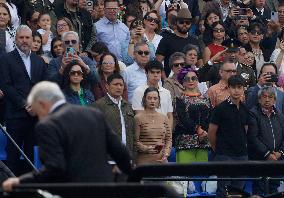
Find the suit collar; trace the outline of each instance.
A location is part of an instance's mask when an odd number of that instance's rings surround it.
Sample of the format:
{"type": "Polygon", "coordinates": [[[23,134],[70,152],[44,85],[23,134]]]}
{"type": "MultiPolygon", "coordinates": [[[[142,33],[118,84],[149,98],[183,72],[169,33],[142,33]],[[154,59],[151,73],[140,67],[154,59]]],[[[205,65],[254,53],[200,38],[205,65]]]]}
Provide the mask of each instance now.
{"type": "Polygon", "coordinates": [[[62,99],[53,104],[50,110],[49,109],[49,114],[51,114],[57,111],[63,106],[66,104],[66,100],[64,99],[62,99]]]}

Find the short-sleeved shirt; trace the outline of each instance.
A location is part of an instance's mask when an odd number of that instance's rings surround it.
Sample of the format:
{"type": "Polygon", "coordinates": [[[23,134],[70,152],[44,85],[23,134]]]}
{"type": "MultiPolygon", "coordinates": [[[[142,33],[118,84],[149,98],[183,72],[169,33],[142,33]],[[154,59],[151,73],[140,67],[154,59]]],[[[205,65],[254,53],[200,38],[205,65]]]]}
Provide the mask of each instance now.
{"type": "MultiPolygon", "coordinates": [[[[180,37],[174,34],[168,34],[168,35],[162,38],[158,46],[158,48],[156,52],[156,55],[161,55],[165,57],[164,62],[164,69],[167,76],[170,74],[171,70],[169,66],[169,57],[175,52],[182,52],[184,47],[188,44],[196,45],[199,49],[199,53],[200,51],[201,52],[200,44],[198,40],[195,38],[189,35],[187,38],[180,37]]],[[[198,59],[200,59],[202,58],[202,54],[200,53],[198,55],[198,59]]]]}
{"type": "MultiPolygon", "coordinates": [[[[160,100],[160,108],[157,109],[157,112],[161,113],[167,116],[167,113],[172,112],[173,112],[173,109],[171,96],[170,91],[162,87],[159,87],[160,100]]],[[[133,110],[144,110],[144,108],[142,105],[142,100],[144,93],[144,92],[148,87],[147,83],[146,85],[142,85],[137,88],[134,92],[132,100],[132,106],[133,110]]]]}
{"type": "Polygon", "coordinates": [[[223,155],[233,156],[235,157],[247,155],[247,138],[246,133],[245,126],[248,125],[249,112],[245,105],[241,102],[238,109],[236,105],[232,103],[230,99],[227,99],[217,106],[213,111],[210,123],[218,125],[216,136],[216,154],[223,155]]]}

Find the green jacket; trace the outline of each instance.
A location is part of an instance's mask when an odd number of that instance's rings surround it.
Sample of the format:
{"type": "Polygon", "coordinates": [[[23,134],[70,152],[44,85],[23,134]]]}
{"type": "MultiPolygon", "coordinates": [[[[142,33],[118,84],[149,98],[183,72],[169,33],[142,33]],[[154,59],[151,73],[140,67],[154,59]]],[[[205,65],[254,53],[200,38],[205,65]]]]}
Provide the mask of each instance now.
{"type": "MultiPolygon", "coordinates": [[[[105,96],[96,101],[92,106],[102,111],[104,114],[108,122],[113,129],[116,134],[120,137],[121,140],[122,136],[122,129],[121,125],[120,114],[118,106],[110,99],[108,95],[105,95],[105,96]]],[[[124,100],[123,99],[121,105],[122,113],[124,118],[126,131],[126,145],[134,161],[136,156],[135,151],[134,143],[135,137],[135,129],[134,112],[130,104],[129,104],[124,100]]]]}

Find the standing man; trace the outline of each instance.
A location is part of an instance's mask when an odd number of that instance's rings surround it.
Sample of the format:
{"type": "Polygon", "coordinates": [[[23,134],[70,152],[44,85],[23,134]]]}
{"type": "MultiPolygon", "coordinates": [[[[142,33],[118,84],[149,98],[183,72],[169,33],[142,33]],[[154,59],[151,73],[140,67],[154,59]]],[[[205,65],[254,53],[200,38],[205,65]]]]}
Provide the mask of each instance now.
{"type": "MultiPolygon", "coordinates": [[[[187,8],[183,8],[178,11],[178,12],[174,26],[175,26],[174,34],[170,34],[165,37],[162,38],[158,46],[156,53],[156,59],[161,62],[164,61],[164,68],[166,76],[169,76],[171,69],[169,66],[169,59],[171,55],[175,52],[182,52],[184,47],[188,44],[192,44],[197,46],[199,52],[201,51],[200,44],[198,40],[188,34],[192,21],[192,17],[190,12],[187,8]]],[[[198,59],[197,66],[201,66],[202,64],[202,56],[200,52],[198,55],[198,59]]]]}
{"type": "MultiPolygon", "coordinates": [[[[244,82],[243,78],[238,75],[234,75],[236,76],[231,76],[228,80],[228,87],[230,98],[224,101],[214,109],[209,126],[208,132],[208,136],[212,149],[216,152],[215,161],[239,161],[248,160],[247,151],[247,132],[249,112],[245,105],[241,101],[244,94],[244,82]]],[[[230,185],[241,190],[244,186],[245,182],[243,181],[218,181],[216,195],[216,197],[221,198],[226,197],[225,186],[230,185]]]]}
{"type": "Polygon", "coordinates": [[[119,9],[119,1],[117,0],[105,0],[104,3],[105,16],[97,22],[95,24],[97,35],[97,41],[100,41],[106,43],[108,48],[120,61],[122,60],[121,47],[121,43],[124,42],[129,42],[130,38],[130,33],[128,27],[117,18],[117,16],[119,9]]]}
{"type": "Polygon", "coordinates": [[[119,137],[122,143],[127,147],[131,154],[133,159],[135,157],[134,150],[134,137],[135,133],[134,112],[129,104],[122,98],[124,87],[124,82],[123,77],[119,74],[111,74],[107,79],[107,86],[106,84],[107,93],[104,97],[100,99],[95,102],[94,107],[100,109],[104,114],[106,118],[111,124],[113,130],[119,137]]]}
{"type": "Polygon", "coordinates": [[[212,86],[208,89],[207,93],[210,99],[211,104],[213,108],[215,107],[225,100],[229,98],[230,92],[229,94],[228,80],[231,76],[236,75],[237,71],[237,69],[235,63],[230,60],[225,60],[222,64],[219,71],[219,74],[221,78],[219,82],[219,83],[216,84],[212,86]]]}
{"type": "Polygon", "coordinates": [[[125,146],[122,145],[120,141],[110,128],[101,112],[95,110],[90,108],[66,104],[65,97],[57,84],[45,81],[36,85],[32,90],[28,97],[28,103],[31,104],[32,110],[40,120],[36,127],[38,138],[39,149],[43,167],[36,173],[30,173],[18,178],[11,178],[2,184],[5,190],[11,190],[14,185],[27,182],[36,182],[40,183],[45,182],[112,182],[112,174],[110,165],[107,163],[108,153],[116,161],[119,167],[124,173],[129,174],[131,170],[130,158],[125,146]]]}
{"type": "Polygon", "coordinates": [[[145,69],[147,77],[147,82],[141,85],[137,88],[135,90],[133,95],[132,104],[132,108],[138,113],[144,110],[144,108],[142,105],[142,100],[145,90],[149,87],[154,87],[158,89],[159,93],[161,99],[159,108],[157,108],[157,112],[161,113],[167,116],[168,117],[171,129],[172,129],[173,123],[173,109],[171,96],[171,92],[159,85],[161,78],[163,70],[163,66],[161,62],[155,60],[147,63],[145,69]]]}
{"type": "MultiPolygon", "coordinates": [[[[7,131],[20,147],[24,144],[24,150],[27,156],[32,160],[33,158],[34,134],[33,130],[36,119],[32,116],[31,107],[26,103],[26,99],[32,87],[39,82],[46,79],[46,65],[42,58],[41,58],[35,54],[31,53],[31,48],[33,40],[31,29],[25,25],[18,26],[16,33],[16,49],[2,57],[0,65],[1,71],[1,77],[0,79],[3,86],[3,92],[6,99],[6,111],[5,116],[7,131]]],[[[21,173],[20,158],[20,154],[12,143],[9,140],[6,148],[7,154],[7,166],[17,175],[21,173]]]]}
{"type": "Polygon", "coordinates": [[[134,49],[134,63],[129,66],[124,70],[122,74],[126,85],[128,89],[128,100],[131,104],[132,102],[133,94],[135,89],[141,85],[146,83],[147,79],[145,69],[146,64],[149,62],[150,58],[150,52],[148,44],[145,42],[140,42],[135,44],[134,49]]]}

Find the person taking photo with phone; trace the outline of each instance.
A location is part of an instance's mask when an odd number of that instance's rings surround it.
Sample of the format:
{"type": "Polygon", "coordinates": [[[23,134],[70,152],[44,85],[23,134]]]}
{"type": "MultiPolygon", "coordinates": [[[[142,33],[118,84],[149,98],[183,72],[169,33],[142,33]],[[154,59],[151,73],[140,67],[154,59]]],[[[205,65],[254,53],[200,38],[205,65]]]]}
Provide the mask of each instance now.
{"type": "MultiPolygon", "coordinates": [[[[258,91],[259,91],[261,87],[267,86],[276,87],[276,83],[278,80],[278,73],[277,66],[273,63],[265,63],[261,68],[259,77],[258,78],[258,82],[256,86],[249,88],[247,93],[246,100],[246,104],[249,109],[251,109],[254,105],[258,103],[258,91]]],[[[284,93],[278,89],[276,89],[277,96],[275,106],[278,111],[283,113],[284,111],[284,93]]]]}

